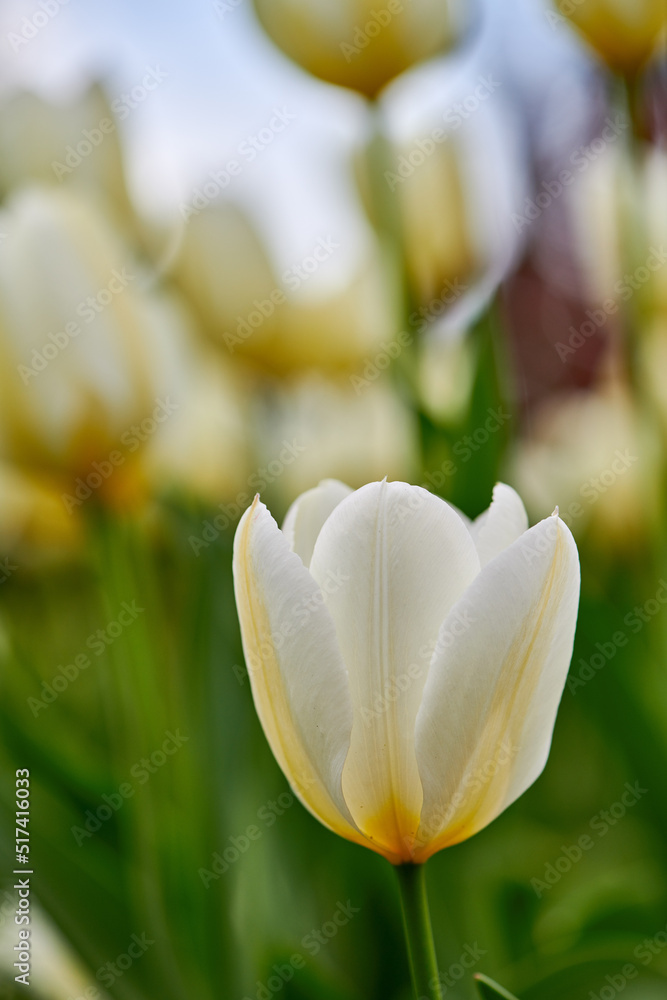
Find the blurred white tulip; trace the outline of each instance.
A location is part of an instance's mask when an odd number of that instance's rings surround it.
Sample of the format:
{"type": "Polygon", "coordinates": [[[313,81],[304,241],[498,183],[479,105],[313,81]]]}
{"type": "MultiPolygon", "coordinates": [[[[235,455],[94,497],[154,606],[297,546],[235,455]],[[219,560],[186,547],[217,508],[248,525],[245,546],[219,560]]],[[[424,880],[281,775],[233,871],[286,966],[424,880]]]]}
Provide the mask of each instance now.
{"type": "Polygon", "coordinates": [[[470,400],[475,372],[475,350],[468,337],[458,335],[453,335],[440,339],[428,338],[419,345],[418,356],[418,386],[421,402],[428,414],[436,421],[446,423],[458,421],[466,411],[470,400]]]}
{"type": "Polygon", "coordinates": [[[620,382],[611,381],[595,390],[576,392],[562,398],[554,398],[542,407],[528,432],[516,442],[510,465],[511,475],[524,497],[530,516],[541,517],[549,505],[557,501],[562,516],[577,536],[587,529],[592,539],[604,548],[631,550],[651,529],[657,515],[660,445],[654,430],[643,422],[628,391],[620,382]]]}
{"type": "Polygon", "coordinates": [[[649,321],[642,331],[637,348],[637,376],[643,400],[657,417],[662,429],[663,440],[667,440],[667,313],[661,312],[649,321]]]}
{"type": "MultiPolygon", "coordinates": [[[[99,989],[99,982],[87,968],[66,937],[38,903],[31,900],[30,917],[30,944],[31,948],[30,985],[45,1000],[70,1000],[74,997],[93,997],[97,1000],[109,1000],[109,994],[104,990],[99,989]]],[[[16,959],[16,925],[13,918],[0,925],[0,967],[7,978],[13,978],[17,971],[13,963],[16,959]]]]}
{"type": "Polygon", "coordinates": [[[70,188],[105,206],[117,223],[134,232],[138,226],[127,190],[118,124],[105,93],[98,84],[94,84],[78,99],[66,104],[51,104],[32,92],[20,92],[0,103],[0,192],[5,198],[14,190],[31,181],[47,185],[70,188]]]}
{"type": "Polygon", "coordinates": [[[0,555],[0,582],[12,574],[19,565],[23,566],[71,554],[82,540],[81,524],[79,520],[68,515],[60,495],[66,483],[47,476],[42,477],[29,473],[3,462],[0,466],[0,555]]]}
{"type": "Polygon", "coordinates": [[[198,355],[187,312],[178,298],[152,289],[127,246],[90,204],[65,191],[31,188],[16,194],[0,217],[0,228],[6,235],[0,246],[0,348],[1,370],[0,437],[6,457],[22,466],[68,476],[77,486],[66,498],[70,513],[92,494],[123,502],[146,491],[148,469],[142,467],[143,458],[153,442],[153,472],[164,474],[172,447],[185,449],[175,463],[185,469],[202,450],[199,440],[188,441],[188,430],[203,429],[211,450],[207,466],[197,472],[209,491],[214,481],[223,489],[227,477],[234,477],[242,437],[229,383],[216,382],[216,370],[198,355]]]}
{"type": "MultiPolygon", "coordinates": [[[[644,219],[648,245],[667,251],[667,149],[656,146],[647,148],[641,187],[644,197],[642,214],[644,219]]],[[[663,317],[667,317],[667,259],[659,270],[652,273],[650,289],[652,300],[652,307],[659,312],[663,317]]]]}
{"type": "Polygon", "coordinates": [[[262,24],[272,39],[284,52],[312,74],[328,82],[352,88],[372,97],[393,78],[416,63],[448,49],[457,42],[465,28],[470,12],[470,5],[458,0],[386,0],[381,4],[368,0],[313,0],[309,4],[298,0],[255,0],[255,8],[262,24]]]}
{"type": "Polygon", "coordinates": [[[143,461],[143,469],[152,493],[174,491],[197,497],[204,502],[214,504],[234,498],[247,483],[250,467],[247,415],[248,403],[239,373],[232,373],[215,351],[196,350],[175,394],[181,401],[177,415],[159,427],[148,443],[143,461]]]}
{"type": "Polygon", "coordinates": [[[632,77],[637,73],[660,43],[664,44],[667,27],[667,8],[663,0],[556,0],[554,7],[557,12],[550,15],[553,24],[556,17],[562,21],[568,17],[605,62],[614,70],[632,77]]]}
{"type": "MultiPolygon", "coordinates": [[[[620,323],[628,338],[638,339],[646,318],[667,307],[667,156],[660,148],[646,147],[631,152],[624,141],[624,133],[604,127],[598,137],[578,150],[570,184],[561,192],[567,221],[566,233],[574,238],[575,270],[565,271],[565,281],[593,307],[587,314],[596,327],[614,328],[620,323]]],[[[545,241],[545,254],[541,266],[553,278],[558,271],[553,262],[553,246],[545,241]]]]}
{"type": "Polygon", "coordinates": [[[361,484],[371,476],[407,477],[416,474],[415,464],[418,451],[418,435],[415,417],[399,396],[388,379],[379,377],[357,392],[348,378],[329,379],[315,372],[282,382],[267,399],[258,402],[259,414],[255,425],[261,466],[265,466],[279,455],[286,442],[295,444],[296,458],[282,467],[275,481],[275,488],[287,502],[325,477],[342,478],[353,485],[361,484]]]}
{"type": "Polygon", "coordinates": [[[573,182],[563,192],[570,230],[574,238],[574,248],[578,266],[577,278],[582,284],[581,290],[589,301],[596,303],[618,295],[615,287],[622,274],[622,255],[629,247],[623,242],[623,220],[635,206],[628,204],[634,184],[632,175],[633,167],[618,135],[610,144],[601,139],[587,145],[573,172],[573,182]]]}
{"type": "Polygon", "coordinates": [[[344,288],[326,292],[309,287],[310,278],[341,247],[333,239],[322,237],[310,256],[294,265],[278,278],[260,240],[249,220],[237,207],[227,203],[212,203],[187,221],[173,267],[174,277],[188,296],[203,325],[225,353],[249,358],[279,373],[303,368],[344,369],[357,365],[384,340],[393,338],[397,324],[396,292],[386,280],[377,247],[372,245],[358,271],[344,288]]]}
{"type": "Polygon", "coordinates": [[[470,193],[465,186],[465,157],[460,142],[452,138],[442,145],[426,137],[403,145],[398,153],[398,164],[413,161],[417,164],[404,179],[396,172],[395,186],[400,205],[407,267],[420,305],[431,304],[449,290],[451,304],[445,300],[444,305],[450,305],[466,291],[470,281],[481,268],[471,221],[470,193]],[[422,152],[418,145],[420,141],[428,152],[422,152]]]}
{"type": "Polygon", "coordinates": [[[367,158],[360,176],[365,204],[378,203],[383,197],[397,215],[407,273],[417,311],[414,322],[425,320],[438,331],[464,330],[479,313],[518,257],[524,238],[513,219],[520,207],[526,190],[525,153],[515,117],[503,92],[503,81],[492,74],[475,74],[472,65],[455,72],[444,63],[426,67],[397,81],[382,98],[387,141],[381,177],[378,173],[378,164],[367,158]]]}

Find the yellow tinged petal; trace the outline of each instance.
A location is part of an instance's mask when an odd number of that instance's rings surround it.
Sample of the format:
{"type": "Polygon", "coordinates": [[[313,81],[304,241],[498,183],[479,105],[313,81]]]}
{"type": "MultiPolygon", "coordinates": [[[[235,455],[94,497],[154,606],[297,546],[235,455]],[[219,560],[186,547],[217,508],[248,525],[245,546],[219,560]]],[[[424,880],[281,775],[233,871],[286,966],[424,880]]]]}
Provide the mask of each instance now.
{"type": "Polygon", "coordinates": [[[327,519],[317,539],[309,571],[321,587],[335,626],[342,655],[348,670],[354,714],[350,749],[343,773],[343,789],[347,805],[359,829],[380,846],[383,852],[407,861],[418,829],[422,794],[414,747],[414,726],[426,674],[442,621],[479,570],[479,561],[470,535],[459,515],[442,500],[420,488],[397,482],[370,483],[340,502],[327,519]]]}
{"type": "Polygon", "coordinates": [[[554,723],[571,656],[579,593],[579,564],[575,543],[564,522],[553,516],[537,524],[487,564],[452,611],[441,635],[458,619],[466,625],[456,641],[435,651],[416,724],[416,752],[425,795],[421,825],[416,844],[415,860],[421,862],[440,849],[463,840],[483,828],[528,788],[542,771],[548,755],[554,723]]]}
{"type": "Polygon", "coordinates": [[[351,820],[341,792],[341,773],[349,745],[352,712],[345,669],[341,659],[331,618],[323,603],[319,589],[297,555],[293,552],[265,506],[257,498],[241,519],[235,538],[233,567],[236,597],[244,650],[255,705],[268,742],[289,783],[300,800],[324,825],[347,839],[370,846],[351,820]]]}

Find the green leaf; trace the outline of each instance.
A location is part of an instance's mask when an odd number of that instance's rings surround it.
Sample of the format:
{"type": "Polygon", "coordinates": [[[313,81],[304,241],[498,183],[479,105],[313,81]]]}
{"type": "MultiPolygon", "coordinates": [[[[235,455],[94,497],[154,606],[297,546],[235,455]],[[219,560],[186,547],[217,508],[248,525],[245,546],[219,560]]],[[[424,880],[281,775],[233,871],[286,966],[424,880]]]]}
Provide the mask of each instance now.
{"type": "Polygon", "coordinates": [[[515,996],[488,977],[478,972],[474,977],[480,996],[486,1000],[492,1000],[499,997],[504,998],[504,1000],[519,1000],[515,996]]]}

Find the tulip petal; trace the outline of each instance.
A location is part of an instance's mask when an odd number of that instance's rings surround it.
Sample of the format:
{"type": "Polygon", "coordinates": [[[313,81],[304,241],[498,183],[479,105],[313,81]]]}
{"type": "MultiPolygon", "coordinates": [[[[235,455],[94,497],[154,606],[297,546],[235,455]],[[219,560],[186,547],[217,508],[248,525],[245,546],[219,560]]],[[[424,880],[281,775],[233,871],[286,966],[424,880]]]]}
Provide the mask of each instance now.
{"type": "Polygon", "coordinates": [[[344,797],[357,826],[393,860],[408,860],[419,822],[422,795],[414,748],[414,725],[429,664],[441,625],[452,606],[479,571],[479,561],[469,532],[457,513],[439,498],[418,487],[386,482],[366,485],[343,500],[325,521],[316,543],[309,571],[319,584],[335,624],[338,641],[348,671],[354,714],[350,751],[343,771],[344,797]]]}
{"type": "Polygon", "coordinates": [[[310,564],[315,542],[324,523],[336,506],[353,491],[349,486],[335,479],[327,479],[322,481],[315,487],[303,493],[292,503],[285,516],[282,527],[282,531],[291,549],[298,554],[306,568],[310,564]]]}
{"type": "Polygon", "coordinates": [[[461,510],[455,505],[449,501],[445,501],[450,508],[456,512],[468,529],[470,531],[472,527],[473,521],[461,510]]]}
{"type": "Polygon", "coordinates": [[[517,492],[506,484],[498,483],[494,486],[492,502],[489,508],[476,518],[470,528],[480,559],[481,565],[485,566],[488,562],[511,544],[528,529],[528,518],[523,503],[517,492]]]}
{"type": "Polygon", "coordinates": [[[349,745],[352,722],[352,708],[345,669],[338,646],[333,623],[316,584],[297,555],[289,550],[288,543],[267,509],[257,498],[245,513],[236,532],[233,561],[235,590],[245,656],[256,709],[273,754],[298,797],[319,820],[338,834],[369,846],[352,824],[341,792],[341,774],[349,745]]]}
{"type": "Polygon", "coordinates": [[[414,859],[422,862],[438,850],[469,837],[489,823],[535,781],[546,763],[557,711],[570,663],[577,611],[580,575],[577,549],[568,527],[555,515],[537,524],[487,564],[451,612],[441,634],[453,633],[454,641],[441,643],[433,659],[417,719],[415,736],[417,757],[424,793],[422,818],[414,859]]]}

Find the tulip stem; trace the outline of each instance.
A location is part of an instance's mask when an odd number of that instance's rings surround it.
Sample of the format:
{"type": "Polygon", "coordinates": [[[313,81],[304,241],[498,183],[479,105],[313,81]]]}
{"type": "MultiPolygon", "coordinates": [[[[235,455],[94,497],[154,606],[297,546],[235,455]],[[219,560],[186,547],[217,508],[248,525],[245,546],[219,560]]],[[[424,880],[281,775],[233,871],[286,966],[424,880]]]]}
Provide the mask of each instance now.
{"type": "Polygon", "coordinates": [[[404,928],[414,991],[415,1000],[442,1000],[442,994],[431,923],[425,880],[425,864],[404,864],[395,867],[399,885],[404,928]]]}

